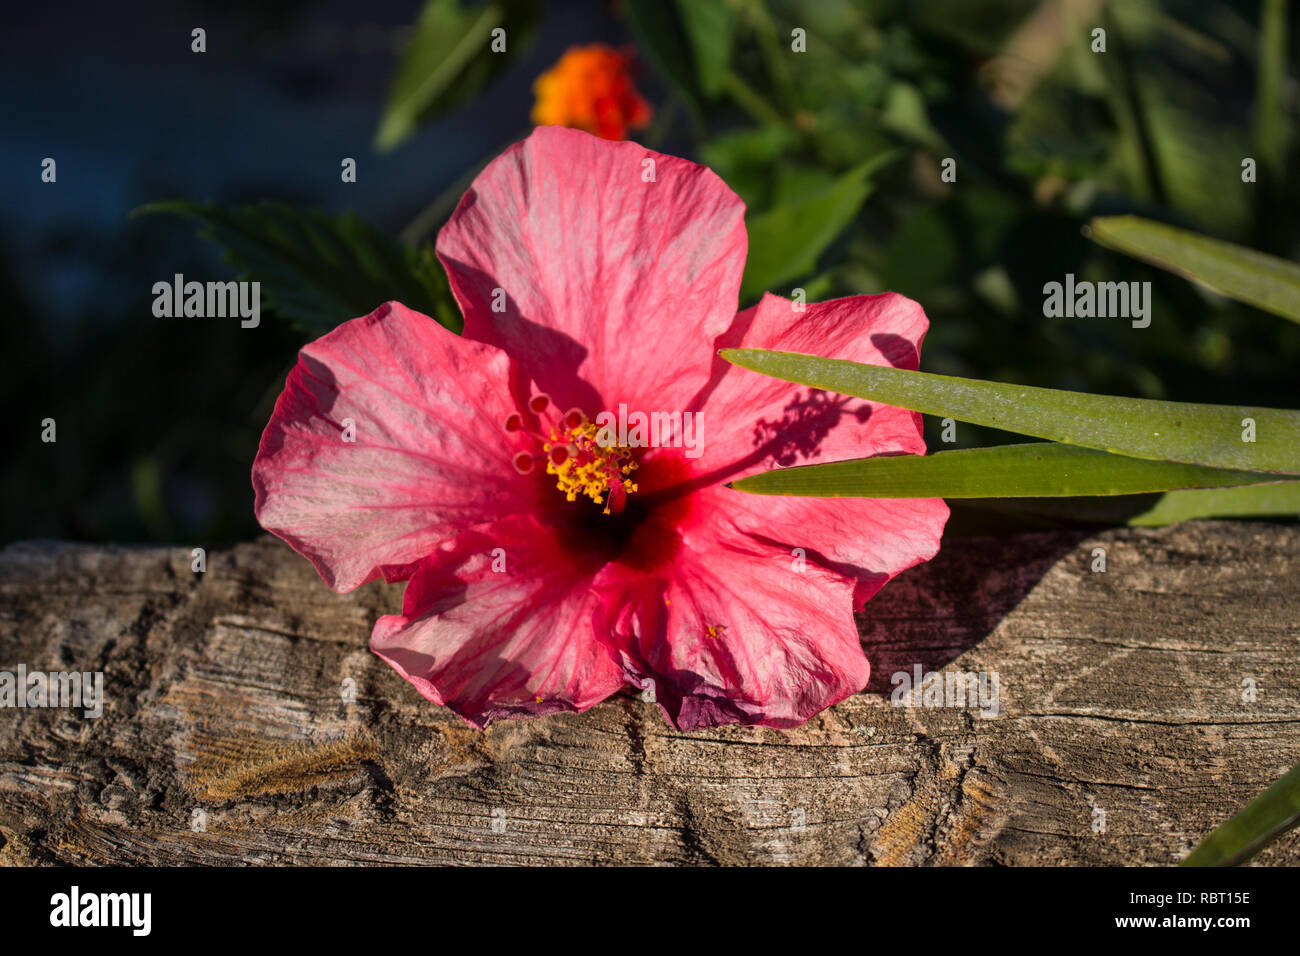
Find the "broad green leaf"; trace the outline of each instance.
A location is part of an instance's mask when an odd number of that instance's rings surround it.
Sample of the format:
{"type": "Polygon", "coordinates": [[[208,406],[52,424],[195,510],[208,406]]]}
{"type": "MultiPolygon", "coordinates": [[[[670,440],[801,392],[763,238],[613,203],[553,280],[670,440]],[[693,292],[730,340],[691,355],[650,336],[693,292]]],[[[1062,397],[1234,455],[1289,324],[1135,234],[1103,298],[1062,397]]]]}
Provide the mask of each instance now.
{"type": "Polygon", "coordinates": [[[812,166],[797,162],[784,162],[775,169],[773,188],[773,205],[791,205],[820,197],[836,185],[836,176],[831,172],[818,166],[812,166]]]}
{"type": "Polygon", "coordinates": [[[699,146],[700,157],[704,164],[716,172],[750,206],[758,206],[769,202],[772,186],[772,169],[777,160],[797,144],[798,138],[792,128],[782,125],[766,125],[730,131],[711,138],[699,146]]]}
{"type": "Polygon", "coordinates": [[[1233,866],[1247,861],[1269,843],[1288,830],[1300,823],[1300,765],[1299,764],[1229,820],[1218,827],[1182,862],[1182,866],[1233,866]]]}
{"type": "Polygon", "coordinates": [[[735,23],[732,5],[725,0],[677,0],[676,4],[691,51],[695,73],[699,87],[706,97],[713,98],[720,94],[725,76],[730,69],[735,23]]]}
{"type": "Polygon", "coordinates": [[[1300,323],[1300,265],[1263,253],[1135,216],[1117,216],[1093,219],[1088,228],[1088,236],[1099,244],[1147,262],[1185,278],[1199,282],[1233,298],[1300,323]]]}
{"type": "Polygon", "coordinates": [[[886,128],[931,150],[940,151],[946,149],[944,141],[929,119],[925,96],[919,88],[911,83],[899,80],[891,84],[885,106],[881,114],[881,122],[886,128]]]}
{"type": "Polygon", "coordinates": [[[700,144],[699,149],[704,163],[726,178],[737,168],[752,166],[768,168],[780,157],[797,144],[797,137],[790,127],[768,125],[742,128],[719,134],[700,144]]]}
{"type": "Polygon", "coordinates": [[[748,218],[747,225],[749,248],[740,297],[742,304],[755,300],[766,291],[789,291],[777,289],[781,284],[813,271],[821,254],[854,219],[871,190],[870,176],[897,154],[891,151],[859,165],[839,178],[827,188],[798,201],[780,205],[748,218]]]}
{"type": "Polygon", "coordinates": [[[1227,518],[1300,516],[1300,482],[1276,482],[1262,485],[1216,489],[1172,491],[1165,495],[1150,509],[1129,519],[1128,523],[1135,526],[1152,527],[1203,518],[1227,518]]]}
{"type": "Polygon", "coordinates": [[[720,353],[728,362],[785,380],[934,415],[1132,457],[1252,471],[1300,474],[1300,412],[1240,406],[1223,406],[1125,398],[966,379],[799,354],[753,349],[726,349],[720,353]],[[1254,441],[1243,440],[1248,434],[1247,418],[1254,422],[1254,441]]]}
{"type": "Polygon", "coordinates": [[[376,136],[375,147],[381,151],[391,150],[412,134],[419,124],[473,96],[501,71],[516,53],[528,45],[536,23],[537,5],[527,0],[491,0],[485,4],[462,6],[460,0],[428,0],[422,9],[403,54],[376,136]],[[495,52],[492,47],[494,29],[505,29],[505,52],[495,52]]]}
{"type": "Polygon", "coordinates": [[[263,304],[314,333],[324,332],[347,320],[364,315],[388,300],[395,300],[432,317],[457,332],[462,319],[451,300],[444,273],[430,246],[417,251],[381,234],[354,213],[336,217],[311,209],[298,209],[278,203],[237,206],[179,201],[152,203],[135,210],[133,214],[168,213],[194,218],[203,225],[200,235],[218,245],[244,279],[260,282],[263,304]]]}
{"type": "Polygon", "coordinates": [[[928,456],[898,455],[783,468],[737,480],[730,487],[750,493],[823,497],[912,497],[985,498],[1103,496],[1147,493],[1177,489],[1243,485],[1277,480],[1271,475],[1133,458],[1067,445],[1046,442],[943,451],[928,456]]]}

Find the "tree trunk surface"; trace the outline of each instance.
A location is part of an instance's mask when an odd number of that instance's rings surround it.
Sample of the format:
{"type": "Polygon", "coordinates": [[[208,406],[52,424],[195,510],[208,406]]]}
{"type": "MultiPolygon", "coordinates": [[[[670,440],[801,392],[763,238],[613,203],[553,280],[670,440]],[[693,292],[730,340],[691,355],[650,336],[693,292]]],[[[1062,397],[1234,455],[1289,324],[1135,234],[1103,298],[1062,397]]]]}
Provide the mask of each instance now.
{"type": "MultiPolygon", "coordinates": [[[[538,864],[1171,864],[1300,760],[1300,526],[1215,521],[1153,530],[1050,533],[948,541],[935,561],[902,574],[872,601],[858,623],[873,672],[869,688],[790,731],[740,726],[686,734],[670,728],[654,705],[631,688],[584,713],[497,723],[482,733],[425,700],[366,647],[375,619],[400,610],[400,587],[375,583],[343,597],[330,592],[304,560],[271,537],[208,554],[205,573],[192,573],[190,548],[125,548],[42,542],[13,544],[0,553],[0,670],[103,672],[103,716],[87,719],[79,708],[0,708],[0,862],[11,864],[538,864]],[[997,675],[998,713],[968,701],[893,699],[895,673],[913,675],[920,670],[997,675]]],[[[1256,858],[1258,864],[1300,860],[1300,834],[1292,831],[1256,858]]]]}

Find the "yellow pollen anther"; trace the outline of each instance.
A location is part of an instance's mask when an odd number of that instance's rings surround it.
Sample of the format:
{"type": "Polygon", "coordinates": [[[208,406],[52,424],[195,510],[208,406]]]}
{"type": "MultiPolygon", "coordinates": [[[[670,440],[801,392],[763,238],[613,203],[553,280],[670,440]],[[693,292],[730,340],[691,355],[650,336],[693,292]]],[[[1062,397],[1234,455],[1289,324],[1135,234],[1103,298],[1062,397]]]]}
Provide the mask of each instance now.
{"type": "Polygon", "coordinates": [[[593,422],[583,422],[563,431],[551,431],[551,441],[543,446],[547,456],[546,473],[556,476],[557,488],[564,493],[568,501],[576,501],[581,494],[598,504],[605,502],[607,514],[609,510],[608,500],[616,491],[625,494],[637,491],[637,485],[625,478],[638,467],[628,448],[621,446],[603,446],[597,442],[596,437],[600,430],[593,422]],[[567,455],[551,455],[552,449],[565,448],[567,455]],[[561,457],[562,461],[556,464],[555,457],[561,457]]]}

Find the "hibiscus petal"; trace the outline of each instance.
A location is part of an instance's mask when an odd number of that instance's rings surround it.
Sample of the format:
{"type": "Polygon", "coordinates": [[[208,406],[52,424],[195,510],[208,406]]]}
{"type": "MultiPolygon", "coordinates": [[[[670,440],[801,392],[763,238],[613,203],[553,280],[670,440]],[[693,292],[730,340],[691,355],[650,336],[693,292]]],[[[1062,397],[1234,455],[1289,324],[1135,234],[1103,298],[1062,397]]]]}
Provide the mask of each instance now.
{"type": "MultiPolygon", "coordinates": [[[[806,558],[858,579],[855,605],[860,607],[896,574],[935,556],[949,511],[942,499],[826,499],[752,495],[721,488],[716,483],[777,467],[900,453],[925,454],[919,413],[816,390],[760,375],[721,361],[711,384],[697,399],[701,456],[678,471],[690,470],[701,486],[698,508],[726,515],[737,531],[782,548],[788,556],[798,547],[806,558]]],[[[757,306],[740,314],[721,345],[810,353],[850,361],[916,369],[928,322],[919,304],[891,293],[807,304],[801,313],[784,298],[766,294],[757,306]]],[[[646,476],[673,472],[671,468],[647,466],[646,476]]],[[[660,454],[682,454],[676,448],[660,454]]]]}
{"type": "Polygon", "coordinates": [[[852,605],[859,610],[895,575],[936,556],[949,511],[943,499],[808,498],[754,495],[713,486],[697,494],[698,507],[711,510],[724,517],[736,531],[779,549],[787,561],[802,560],[820,565],[856,579],[852,605]]]}
{"type": "Polygon", "coordinates": [[[633,409],[680,408],[710,376],[713,342],[733,321],[747,247],[742,201],[708,168],[627,142],[611,143],[570,128],[539,127],[525,140],[509,148],[480,173],[437,238],[437,249],[465,318],[464,336],[498,345],[520,362],[539,386],[564,408],[581,407],[590,415],[624,401],[633,409]]]}
{"type": "Polygon", "coordinates": [[[605,646],[595,640],[592,622],[597,600],[589,588],[595,567],[564,546],[557,532],[522,514],[467,533],[420,565],[406,589],[402,615],[381,617],[372,634],[371,649],[389,663],[426,698],[446,706],[479,728],[496,719],[585,710],[617,690],[625,681],[605,646]]]}
{"type": "Polygon", "coordinates": [[[595,582],[602,599],[598,632],[616,653],[631,684],[652,689],[667,719],[682,731],[735,722],[790,728],[866,686],[870,672],[851,611],[853,580],[810,562],[799,572],[787,555],[706,518],[683,532],[682,546],[669,569],[649,574],[619,562],[607,566],[595,582]]]}
{"type": "MultiPolygon", "coordinates": [[[[919,413],[790,383],[735,366],[717,357],[711,382],[695,399],[705,444],[701,463],[710,470],[729,469],[728,479],[780,466],[815,463],[885,453],[925,453],[919,413]]],[[[767,293],[757,305],[739,314],[717,347],[755,348],[804,353],[862,363],[916,369],[928,321],[920,305],[900,295],[891,293],[805,304],[804,311],[796,311],[796,303],[767,293]]]]}
{"type": "Polygon", "coordinates": [[[457,337],[430,318],[391,301],[370,315],[347,322],[302,349],[264,433],[252,472],[257,520],[310,560],[325,581],[337,591],[348,591],[384,573],[394,580],[406,577],[412,566],[461,529],[535,507],[539,485],[521,480],[511,463],[512,448],[501,424],[516,406],[507,387],[511,362],[501,350],[457,337]]]}

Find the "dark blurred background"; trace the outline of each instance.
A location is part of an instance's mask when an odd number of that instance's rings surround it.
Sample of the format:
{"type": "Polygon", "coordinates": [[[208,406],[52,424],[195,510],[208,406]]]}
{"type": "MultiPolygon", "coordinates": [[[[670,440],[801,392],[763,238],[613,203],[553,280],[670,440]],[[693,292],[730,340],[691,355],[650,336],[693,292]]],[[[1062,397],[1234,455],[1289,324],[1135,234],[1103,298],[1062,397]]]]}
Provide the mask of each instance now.
{"type": "MultiPolygon", "coordinates": [[[[0,160],[8,200],[0,206],[0,291],[6,431],[1,541],[44,536],[96,541],[225,543],[257,534],[248,474],[261,430],[300,344],[371,306],[309,322],[289,308],[246,330],[236,320],[155,318],[152,285],[177,273],[203,281],[249,273],[184,217],[129,214],[157,199],[200,200],[231,208],[270,199],[336,216],[352,211],[386,237],[404,236],[413,249],[433,234],[473,170],[529,130],[533,80],[576,44],[632,45],[642,63],[634,81],[656,114],[637,140],[709,164],[745,198],[753,215],[847,210],[846,220],[799,251],[779,250],[771,292],[806,288],[809,300],[892,289],[920,300],[932,320],[921,367],[931,371],[1144,397],[1296,407],[1300,328],[1093,245],[1080,230],[1091,216],[1132,211],[1295,260],[1300,249],[1295,158],[1296,79],[1286,54],[1295,49],[1296,18],[1285,1],[924,0],[727,3],[727,74],[698,76],[680,62],[681,27],[643,3],[504,3],[508,25],[527,20],[495,75],[464,78],[393,148],[376,150],[376,135],[422,3],[268,2],[10,5],[0,41],[5,130],[0,160]],[[1133,330],[1125,320],[1043,318],[1042,286],[1071,272],[1080,278],[1153,282],[1152,326],[1133,330]],[[870,194],[859,195],[850,179],[871,159],[870,194]],[[340,182],[342,158],[357,159],[357,183],[340,182]],[[790,52],[792,28],[806,30],[808,53],[790,52]],[[40,181],[42,158],[57,160],[57,183],[40,181]],[[40,442],[42,419],[57,420],[57,443],[40,442]],[[1258,182],[1241,182],[1242,158],[1257,160],[1258,182]],[[191,53],[192,28],[206,29],[207,53],[191,53]],[[1106,53],[1089,49],[1093,27],[1106,29],[1106,53]],[[942,182],[941,161],[956,158],[957,183],[942,182]],[[803,257],[813,264],[795,271],[778,267],[803,257]]],[[[988,437],[963,426],[961,445],[988,437]]]]}

